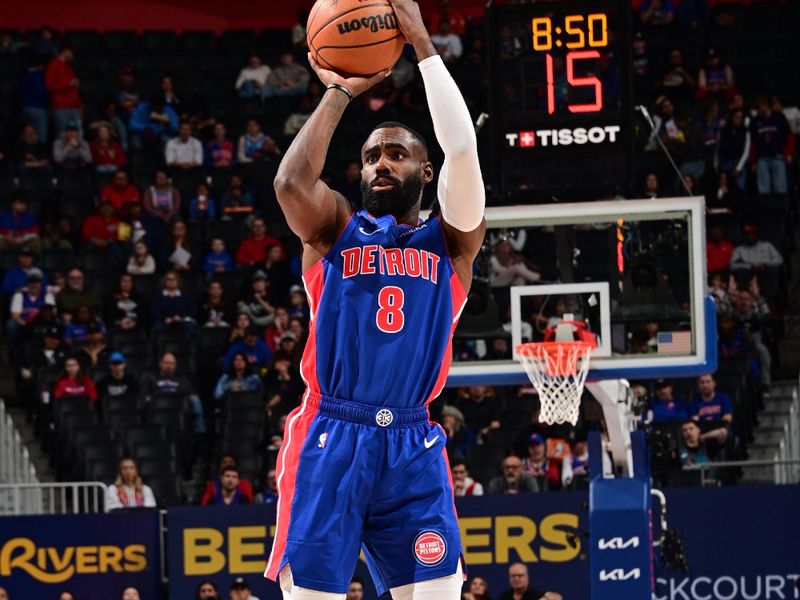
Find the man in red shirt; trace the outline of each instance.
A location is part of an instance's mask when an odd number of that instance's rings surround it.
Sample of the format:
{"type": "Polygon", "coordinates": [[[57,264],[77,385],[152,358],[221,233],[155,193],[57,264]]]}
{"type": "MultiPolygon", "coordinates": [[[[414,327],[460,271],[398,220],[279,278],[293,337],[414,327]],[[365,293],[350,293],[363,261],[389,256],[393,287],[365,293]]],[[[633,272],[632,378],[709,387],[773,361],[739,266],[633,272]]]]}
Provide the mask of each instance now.
{"type": "Polygon", "coordinates": [[[141,194],[137,187],[129,183],[128,175],[125,171],[119,170],[114,175],[112,181],[103,187],[100,193],[100,201],[109,201],[111,204],[116,214],[123,214],[127,212],[127,205],[132,202],[136,201],[141,202],[141,194]]]}
{"type": "Polygon", "coordinates": [[[709,238],[707,242],[707,270],[709,274],[716,273],[724,273],[729,271],[731,258],[735,246],[729,241],[724,239],[723,231],[720,226],[714,225],[709,232],[709,238]]]}
{"type": "Polygon", "coordinates": [[[69,46],[64,46],[61,50],[48,64],[45,71],[45,86],[50,96],[50,104],[52,112],[54,130],[53,138],[58,139],[69,121],[81,122],[83,105],[79,91],[80,83],[71,64],[74,59],[74,50],[69,46]]]}
{"type": "Polygon", "coordinates": [[[244,239],[241,243],[236,254],[236,262],[242,265],[250,267],[256,264],[263,263],[266,259],[268,249],[273,246],[282,246],[279,240],[267,234],[265,221],[261,218],[255,218],[252,223],[251,228],[252,235],[244,239]]]}
{"type": "Polygon", "coordinates": [[[100,248],[105,248],[116,243],[119,239],[119,230],[120,220],[114,216],[114,210],[110,201],[102,199],[98,213],[87,217],[82,228],[82,244],[89,245],[100,248]]]}

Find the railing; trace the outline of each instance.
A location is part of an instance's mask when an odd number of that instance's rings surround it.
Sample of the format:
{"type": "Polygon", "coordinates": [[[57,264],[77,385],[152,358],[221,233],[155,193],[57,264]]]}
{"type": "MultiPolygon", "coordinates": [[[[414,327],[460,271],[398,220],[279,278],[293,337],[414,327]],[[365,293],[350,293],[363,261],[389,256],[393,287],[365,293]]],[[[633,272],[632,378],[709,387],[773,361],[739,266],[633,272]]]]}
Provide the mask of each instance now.
{"type": "Polygon", "coordinates": [[[99,482],[67,482],[65,483],[34,483],[0,484],[0,515],[78,514],[83,513],[100,513],[105,512],[105,502],[107,486],[99,482]]]}
{"type": "Polygon", "coordinates": [[[8,413],[4,402],[0,398],[0,483],[37,483],[36,470],[30,459],[28,451],[22,443],[19,433],[14,425],[13,419],[8,413]]]}
{"type": "Polygon", "coordinates": [[[683,472],[700,472],[700,486],[710,486],[719,485],[721,481],[728,478],[722,477],[722,473],[729,473],[736,469],[740,469],[746,472],[752,469],[758,469],[758,482],[774,484],[793,484],[800,483],[800,477],[797,473],[800,469],[800,460],[796,459],[789,460],[776,458],[775,460],[733,461],[723,461],[692,465],[683,468],[683,472]]]}

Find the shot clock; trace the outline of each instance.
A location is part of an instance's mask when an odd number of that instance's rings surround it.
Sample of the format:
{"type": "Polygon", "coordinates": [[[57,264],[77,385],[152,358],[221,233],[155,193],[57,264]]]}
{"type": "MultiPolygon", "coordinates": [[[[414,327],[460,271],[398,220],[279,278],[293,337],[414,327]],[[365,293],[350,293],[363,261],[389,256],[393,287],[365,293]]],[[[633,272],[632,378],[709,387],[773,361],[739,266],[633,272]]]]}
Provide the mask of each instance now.
{"type": "Polygon", "coordinates": [[[628,7],[620,0],[557,0],[530,4],[494,5],[487,9],[491,95],[490,108],[495,184],[507,194],[530,200],[569,200],[596,199],[626,187],[630,172],[631,150],[631,93],[629,63],[630,32],[628,7]]]}

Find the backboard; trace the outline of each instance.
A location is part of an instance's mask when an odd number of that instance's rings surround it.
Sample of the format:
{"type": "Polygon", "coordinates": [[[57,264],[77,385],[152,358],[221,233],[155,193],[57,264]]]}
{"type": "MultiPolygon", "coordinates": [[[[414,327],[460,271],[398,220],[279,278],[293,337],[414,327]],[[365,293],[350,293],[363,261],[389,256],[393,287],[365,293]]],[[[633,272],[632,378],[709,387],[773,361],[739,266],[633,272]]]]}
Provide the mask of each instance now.
{"type": "Polygon", "coordinates": [[[528,380],[511,351],[521,341],[541,341],[546,327],[556,324],[564,313],[573,313],[598,337],[598,347],[593,351],[589,381],[667,377],[688,377],[716,370],[716,325],[714,301],[706,297],[705,210],[703,197],[624,200],[487,208],[487,238],[475,265],[476,275],[454,339],[454,357],[447,384],[451,386],[474,384],[522,384],[528,380]]]}

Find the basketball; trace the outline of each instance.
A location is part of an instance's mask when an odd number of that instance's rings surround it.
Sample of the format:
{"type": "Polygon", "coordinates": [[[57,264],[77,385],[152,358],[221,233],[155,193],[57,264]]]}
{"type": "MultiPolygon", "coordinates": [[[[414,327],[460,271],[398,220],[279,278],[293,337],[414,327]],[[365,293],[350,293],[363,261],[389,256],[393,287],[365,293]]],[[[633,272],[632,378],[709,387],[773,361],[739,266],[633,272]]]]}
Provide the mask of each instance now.
{"type": "Polygon", "coordinates": [[[390,4],[384,1],[356,0],[318,0],[311,10],[307,25],[307,36],[308,46],[315,60],[324,68],[333,70],[344,75],[369,76],[392,67],[400,57],[405,41],[398,25],[397,18],[390,4]]]}

